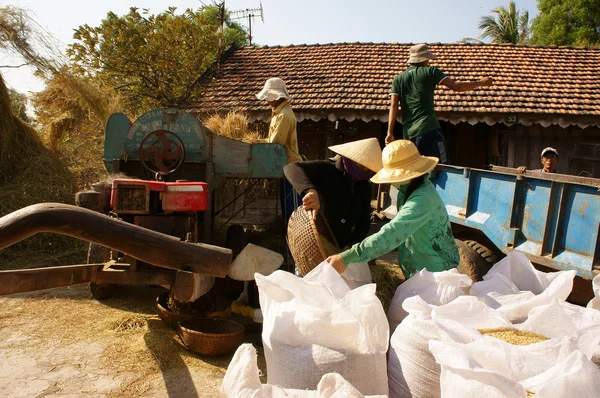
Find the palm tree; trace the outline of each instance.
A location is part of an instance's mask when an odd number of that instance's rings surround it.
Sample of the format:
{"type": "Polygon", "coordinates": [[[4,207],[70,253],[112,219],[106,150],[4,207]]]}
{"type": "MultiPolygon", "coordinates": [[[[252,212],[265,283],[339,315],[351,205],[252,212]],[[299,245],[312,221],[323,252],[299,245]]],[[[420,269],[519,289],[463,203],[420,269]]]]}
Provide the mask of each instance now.
{"type": "Polygon", "coordinates": [[[491,10],[492,15],[488,15],[481,18],[478,28],[482,30],[481,38],[491,38],[494,43],[504,43],[523,44],[528,41],[529,31],[529,14],[527,10],[517,10],[514,1],[510,1],[507,8],[500,6],[491,10]]]}

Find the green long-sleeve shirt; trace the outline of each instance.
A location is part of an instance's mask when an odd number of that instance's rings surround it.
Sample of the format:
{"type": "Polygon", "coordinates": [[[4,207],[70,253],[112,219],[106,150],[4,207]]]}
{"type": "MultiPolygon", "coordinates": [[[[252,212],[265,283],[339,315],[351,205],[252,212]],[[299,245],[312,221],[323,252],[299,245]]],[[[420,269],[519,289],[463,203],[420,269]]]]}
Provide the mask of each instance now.
{"type": "Polygon", "coordinates": [[[397,248],[400,266],[406,278],[425,268],[433,272],[447,270],[458,266],[460,259],[445,206],[427,175],[423,184],[413,191],[409,198],[405,200],[408,185],[402,186],[398,193],[398,214],[377,232],[340,254],[345,264],[370,261],[397,248]]]}

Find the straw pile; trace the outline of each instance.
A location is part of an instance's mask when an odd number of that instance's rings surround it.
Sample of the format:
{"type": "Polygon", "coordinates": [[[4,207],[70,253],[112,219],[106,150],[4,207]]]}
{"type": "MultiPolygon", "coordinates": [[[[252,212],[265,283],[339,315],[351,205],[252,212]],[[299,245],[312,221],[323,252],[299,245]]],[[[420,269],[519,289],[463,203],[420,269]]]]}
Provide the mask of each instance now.
{"type": "Polygon", "coordinates": [[[499,339],[514,345],[524,346],[541,342],[548,340],[548,338],[542,335],[535,333],[526,331],[522,331],[510,328],[493,328],[489,329],[477,329],[481,334],[499,339]]]}
{"type": "Polygon", "coordinates": [[[267,137],[259,131],[250,128],[249,123],[248,116],[241,112],[235,111],[231,111],[224,117],[218,114],[213,115],[203,122],[205,126],[215,133],[233,139],[249,143],[255,143],[263,141],[267,137]]]}
{"type": "MultiPolygon", "coordinates": [[[[44,146],[38,133],[30,126],[22,121],[12,112],[8,90],[0,74],[0,148],[0,216],[33,204],[47,202],[73,203],[76,186],[72,175],[67,168],[54,153],[44,146]]],[[[79,241],[63,236],[40,234],[0,251],[0,269],[26,268],[59,264],[66,259],[77,259],[85,261],[85,245],[79,241]]]]}

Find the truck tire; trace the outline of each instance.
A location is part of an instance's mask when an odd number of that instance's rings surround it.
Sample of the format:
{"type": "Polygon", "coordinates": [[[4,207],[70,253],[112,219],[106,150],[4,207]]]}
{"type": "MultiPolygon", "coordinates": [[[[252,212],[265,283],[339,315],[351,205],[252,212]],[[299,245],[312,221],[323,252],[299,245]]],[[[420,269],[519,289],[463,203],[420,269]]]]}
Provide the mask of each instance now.
{"type": "Polygon", "coordinates": [[[488,272],[492,265],[492,264],[485,259],[475,250],[470,246],[466,244],[466,242],[456,239],[456,241],[460,257],[460,262],[458,266],[458,271],[463,274],[468,276],[475,282],[482,280],[482,277],[488,272]]]}
{"type": "MultiPolygon", "coordinates": [[[[109,254],[109,249],[99,245],[90,242],[88,250],[87,264],[91,264],[102,263],[108,260],[109,254]]],[[[97,284],[92,281],[89,285],[90,291],[93,297],[98,300],[105,300],[110,298],[114,295],[115,285],[109,284],[97,284]]]]}
{"type": "Polygon", "coordinates": [[[500,260],[499,256],[491,250],[485,246],[476,241],[472,240],[464,240],[464,243],[472,249],[484,259],[484,260],[493,265],[500,260]]]}

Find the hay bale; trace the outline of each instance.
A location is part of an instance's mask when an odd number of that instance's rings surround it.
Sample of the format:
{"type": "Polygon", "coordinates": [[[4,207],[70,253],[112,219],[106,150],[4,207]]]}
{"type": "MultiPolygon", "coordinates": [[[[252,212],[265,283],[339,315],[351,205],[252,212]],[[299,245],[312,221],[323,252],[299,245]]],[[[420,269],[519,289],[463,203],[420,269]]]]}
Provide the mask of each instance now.
{"type": "MultiPolygon", "coordinates": [[[[45,202],[73,203],[76,185],[71,173],[55,154],[44,146],[38,132],[13,114],[7,88],[0,74],[0,136],[4,139],[0,140],[0,217],[19,209],[33,204],[45,202]]],[[[63,236],[44,234],[39,234],[0,251],[0,269],[31,268],[52,265],[65,264],[66,259],[77,259],[85,263],[85,244],[75,239],[63,236]]]]}
{"type": "Polygon", "coordinates": [[[214,114],[204,121],[203,124],[213,132],[219,135],[249,143],[254,143],[263,141],[266,137],[262,133],[257,130],[250,129],[248,116],[242,112],[236,111],[231,111],[224,117],[218,114],[214,114]]]}

